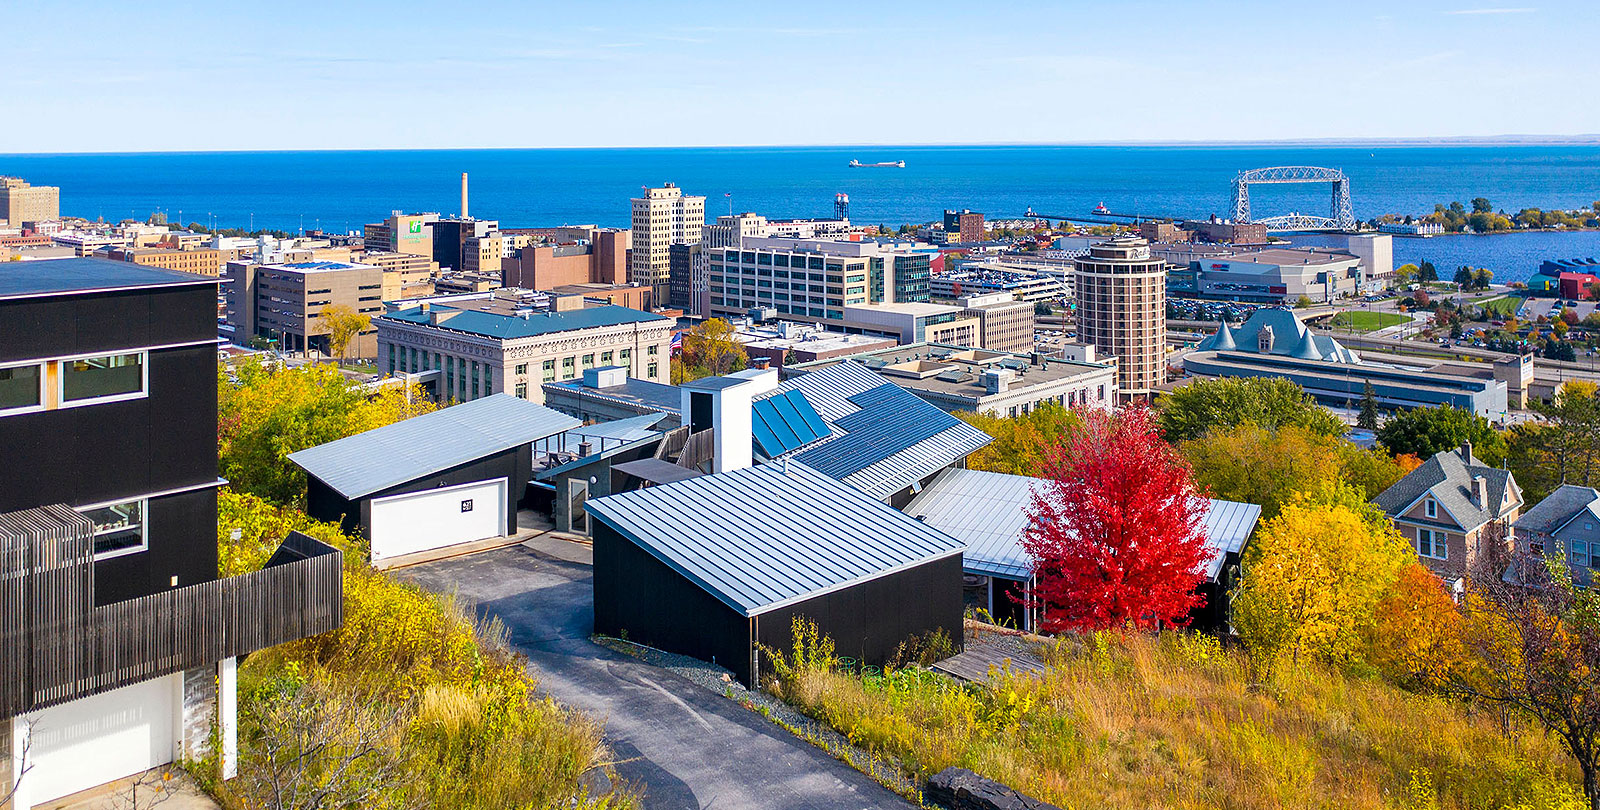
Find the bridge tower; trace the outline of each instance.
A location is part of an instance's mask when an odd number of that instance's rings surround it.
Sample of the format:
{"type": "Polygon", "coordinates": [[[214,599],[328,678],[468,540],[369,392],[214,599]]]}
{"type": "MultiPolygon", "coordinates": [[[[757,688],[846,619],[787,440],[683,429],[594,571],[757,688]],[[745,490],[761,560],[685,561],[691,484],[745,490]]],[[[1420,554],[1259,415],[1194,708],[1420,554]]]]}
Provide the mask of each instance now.
{"type": "Polygon", "coordinates": [[[1280,230],[1307,229],[1327,229],[1354,231],[1357,227],[1352,205],[1349,179],[1341,170],[1318,167],[1298,166],[1287,166],[1255,169],[1240,172],[1232,182],[1233,220],[1238,223],[1260,222],[1280,230]],[[1252,217],[1249,188],[1253,184],[1331,183],[1330,217],[1294,214],[1256,219],[1252,217]]]}

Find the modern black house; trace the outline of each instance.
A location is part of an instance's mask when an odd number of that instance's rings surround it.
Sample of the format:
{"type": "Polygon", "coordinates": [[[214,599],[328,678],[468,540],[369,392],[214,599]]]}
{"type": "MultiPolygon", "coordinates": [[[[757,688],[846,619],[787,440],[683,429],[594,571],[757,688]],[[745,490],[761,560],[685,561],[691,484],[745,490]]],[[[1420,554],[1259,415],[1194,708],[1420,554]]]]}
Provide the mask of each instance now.
{"type": "Polygon", "coordinates": [[[341,565],[335,551],[305,538],[271,570],[218,579],[216,423],[216,279],[95,258],[9,263],[0,268],[0,538],[0,716],[9,732],[0,736],[0,785],[17,788],[12,807],[25,808],[201,752],[215,729],[226,774],[233,766],[233,661],[238,655],[339,626],[341,565]]]}
{"type": "Polygon", "coordinates": [[[517,511],[525,503],[532,474],[532,444],[581,425],[577,419],[509,394],[497,393],[290,454],[288,458],[307,472],[307,512],[315,519],[340,523],[347,532],[358,532],[370,539],[373,565],[384,568],[402,558],[443,548],[517,533],[517,511]]]}
{"type": "Polygon", "coordinates": [[[907,516],[865,493],[796,462],[781,462],[691,478],[590,501],[586,510],[593,521],[595,631],[716,663],[732,671],[746,685],[757,683],[764,668],[758,645],[786,651],[792,644],[792,620],[805,616],[836,642],[838,654],[879,665],[906,639],[942,629],[959,646],[962,638],[962,543],[907,516]]]}

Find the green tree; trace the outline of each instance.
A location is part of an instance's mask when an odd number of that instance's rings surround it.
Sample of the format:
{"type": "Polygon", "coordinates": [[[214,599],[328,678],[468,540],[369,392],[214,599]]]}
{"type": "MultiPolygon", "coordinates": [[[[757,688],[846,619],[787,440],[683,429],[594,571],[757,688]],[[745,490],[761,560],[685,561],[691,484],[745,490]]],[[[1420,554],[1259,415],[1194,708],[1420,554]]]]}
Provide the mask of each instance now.
{"type": "Polygon", "coordinates": [[[1056,403],[1041,403],[1028,413],[1013,418],[957,411],[956,416],[993,437],[993,442],[966,458],[970,469],[1036,477],[1044,475],[1049,449],[1063,444],[1069,436],[1082,422],[1076,413],[1056,403]]]}
{"type": "Polygon", "coordinates": [[[1470,202],[1473,213],[1493,213],[1493,208],[1491,202],[1487,198],[1481,197],[1475,197],[1470,202]]]}
{"type": "Polygon", "coordinates": [[[1463,443],[1471,442],[1475,455],[1489,466],[1500,466],[1506,457],[1506,444],[1504,438],[1484,417],[1450,405],[1442,405],[1432,408],[1419,408],[1396,413],[1378,432],[1379,441],[1392,453],[1413,455],[1425,460],[1438,452],[1459,448],[1463,443]]]}
{"type": "Polygon", "coordinates": [[[1493,272],[1486,268],[1479,268],[1474,271],[1472,281],[1472,287],[1476,289],[1487,289],[1491,286],[1493,279],[1493,272]]]}
{"type": "Polygon", "coordinates": [[[1226,429],[1217,429],[1179,446],[1198,484],[1220,499],[1259,504],[1263,509],[1263,517],[1272,517],[1298,493],[1319,490],[1342,482],[1358,490],[1365,497],[1374,497],[1398,480],[1406,471],[1395,459],[1380,451],[1367,450],[1343,439],[1325,436],[1291,424],[1272,431],[1249,423],[1226,429]]]}
{"type": "Polygon", "coordinates": [[[1334,414],[1318,405],[1313,398],[1293,382],[1283,378],[1251,378],[1201,380],[1162,396],[1158,403],[1158,416],[1164,437],[1171,443],[1194,439],[1215,428],[1229,428],[1243,424],[1252,424],[1271,430],[1287,425],[1295,425],[1326,436],[1342,435],[1346,428],[1334,414]]]}
{"type": "Polygon", "coordinates": [[[1357,427],[1369,430],[1374,430],[1378,429],[1379,415],[1377,402],[1373,385],[1369,379],[1364,385],[1360,411],[1357,420],[1357,427]]]}
{"type": "Polygon", "coordinates": [[[1407,285],[1417,279],[1419,271],[1418,265],[1408,263],[1396,268],[1395,273],[1396,283],[1402,286],[1407,285]]]}
{"type": "Polygon", "coordinates": [[[1422,282],[1432,282],[1438,280],[1437,268],[1429,261],[1425,259],[1418,264],[1418,280],[1422,282]]]}
{"type": "Polygon", "coordinates": [[[672,362],[672,382],[678,384],[710,376],[720,376],[745,369],[748,364],[748,356],[740,342],[734,337],[735,331],[729,322],[720,318],[712,318],[687,330],[682,337],[682,348],[678,357],[672,362]]]}
{"type": "Polygon", "coordinates": [[[1516,477],[1530,503],[1540,500],[1551,491],[1563,484],[1594,487],[1600,485],[1600,399],[1593,384],[1569,381],[1552,403],[1533,403],[1532,409],[1542,417],[1542,421],[1519,424],[1510,431],[1508,445],[1508,465],[1516,477]]]}

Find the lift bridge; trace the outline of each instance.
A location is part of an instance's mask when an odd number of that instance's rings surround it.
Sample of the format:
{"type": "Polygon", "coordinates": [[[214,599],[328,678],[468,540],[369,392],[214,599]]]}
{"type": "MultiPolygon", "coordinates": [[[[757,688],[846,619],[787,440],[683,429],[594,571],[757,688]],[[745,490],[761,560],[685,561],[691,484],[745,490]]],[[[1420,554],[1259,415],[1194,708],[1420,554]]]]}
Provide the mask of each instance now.
{"type": "Polygon", "coordinates": [[[1237,223],[1264,223],[1270,231],[1293,231],[1322,230],[1355,231],[1357,226],[1351,201],[1349,179],[1341,170],[1306,166],[1285,166],[1253,169],[1241,172],[1232,182],[1234,208],[1233,221],[1237,223]],[[1324,217],[1295,213],[1252,220],[1249,187],[1257,184],[1330,183],[1332,188],[1330,216],[1324,217]]]}

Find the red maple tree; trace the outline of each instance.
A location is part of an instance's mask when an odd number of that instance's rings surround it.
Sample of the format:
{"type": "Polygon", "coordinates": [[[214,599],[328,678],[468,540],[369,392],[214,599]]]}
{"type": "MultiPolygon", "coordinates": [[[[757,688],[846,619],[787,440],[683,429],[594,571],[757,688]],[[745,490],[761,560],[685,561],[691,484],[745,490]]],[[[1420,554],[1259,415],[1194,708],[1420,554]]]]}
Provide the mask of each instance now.
{"type": "Polygon", "coordinates": [[[1207,504],[1197,491],[1185,462],[1159,437],[1148,408],[1135,404],[1114,415],[1098,409],[1079,411],[1083,426],[1047,451],[1044,486],[1036,488],[1022,545],[1035,563],[1036,582],[1027,603],[1042,612],[1042,629],[1053,632],[1125,626],[1153,627],[1162,622],[1184,626],[1191,610],[1204,604],[1204,597],[1194,589],[1204,580],[1202,566],[1209,553],[1201,525],[1207,504]]]}

